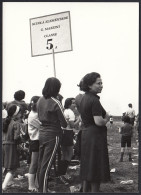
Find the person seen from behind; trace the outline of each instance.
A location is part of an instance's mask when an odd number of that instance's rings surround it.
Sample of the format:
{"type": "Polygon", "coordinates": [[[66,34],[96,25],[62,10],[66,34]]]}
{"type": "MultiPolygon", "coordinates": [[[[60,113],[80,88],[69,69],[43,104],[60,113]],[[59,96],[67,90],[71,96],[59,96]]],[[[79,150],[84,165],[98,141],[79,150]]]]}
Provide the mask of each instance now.
{"type": "Polygon", "coordinates": [[[129,157],[129,161],[131,162],[133,161],[131,157],[131,139],[133,135],[133,127],[130,123],[130,119],[129,116],[123,116],[125,117],[123,119],[124,123],[119,130],[119,131],[121,135],[121,153],[120,162],[123,162],[123,158],[125,150],[126,144],[127,146],[127,148],[129,157]]]}
{"type": "Polygon", "coordinates": [[[19,90],[15,92],[14,95],[14,100],[8,103],[6,107],[7,110],[11,104],[18,105],[21,109],[22,114],[24,115],[26,112],[27,110],[28,112],[28,107],[24,100],[25,96],[25,92],[23,90],[19,90]]]}
{"type": "Polygon", "coordinates": [[[129,107],[126,113],[127,117],[128,115],[130,119],[130,123],[133,127],[134,126],[135,116],[135,110],[133,108],[132,104],[130,103],[129,102],[128,107],[129,107]]]}
{"type": "Polygon", "coordinates": [[[54,77],[49,77],[46,81],[42,91],[43,96],[38,100],[37,108],[39,120],[40,120],[41,124],[39,131],[39,155],[38,172],[39,188],[39,192],[44,192],[42,193],[51,192],[48,187],[48,181],[50,173],[51,168],[53,164],[59,144],[61,135],[62,135],[62,128],[60,127],[66,128],[67,126],[67,122],[64,115],[63,110],[63,108],[60,102],[57,98],[57,96],[59,92],[61,87],[61,83],[58,79],[54,77]]]}
{"type": "Polygon", "coordinates": [[[31,110],[28,117],[28,132],[30,140],[29,144],[31,155],[31,160],[29,169],[28,180],[28,191],[31,192],[36,192],[38,191],[37,187],[35,183],[36,176],[38,165],[39,146],[39,134],[40,122],[38,118],[37,107],[37,103],[40,97],[38,96],[34,96],[31,98],[30,105],[31,110]]]}
{"type": "Polygon", "coordinates": [[[25,127],[21,124],[22,113],[20,107],[16,105],[10,105],[7,111],[7,116],[3,121],[2,143],[2,148],[3,166],[5,170],[5,176],[4,180],[2,184],[2,190],[4,191],[6,190],[9,183],[13,178],[14,174],[16,170],[20,165],[18,151],[18,144],[20,143],[21,139],[21,132],[20,130],[25,127]]]}
{"type": "Polygon", "coordinates": [[[81,141],[81,161],[80,172],[82,183],[83,188],[83,192],[99,192],[101,183],[110,181],[110,177],[109,160],[107,144],[107,129],[106,125],[109,120],[109,115],[102,106],[100,102],[100,97],[96,94],[101,93],[103,86],[102,80],[100,74],[95,72],[92,72],[87,74],[83,77],[81,85],[80,90],[84,91],[85,93],[82,98],[80,104],[80,111],[81,117],[84,127],[82,130],[81,141]]]}
{"type": "Polygon", "coordinates": [[[60,177],[59,177],[62,182],[66,185],[69,183],[66,181],[70,179],[70,177],[67,173],[67,169],[72,158],[73,154],[73,145],[74,131],[75,125],[76,127],[79,122],[79,117],[76,121],[75,119],[75,115],[73,111],[73,107],[74,101],[72,100],[76,100],[73,98],[68,98],[65,100],[64,107],[65,108],[64,113],[65,117],[68,123],[67,127],[65,128],[63,128],[63,132],[61,144],[62,156],[62,160],[60,161],[60,165],[59,169],[60,173],[59,172],[60,177]]]}

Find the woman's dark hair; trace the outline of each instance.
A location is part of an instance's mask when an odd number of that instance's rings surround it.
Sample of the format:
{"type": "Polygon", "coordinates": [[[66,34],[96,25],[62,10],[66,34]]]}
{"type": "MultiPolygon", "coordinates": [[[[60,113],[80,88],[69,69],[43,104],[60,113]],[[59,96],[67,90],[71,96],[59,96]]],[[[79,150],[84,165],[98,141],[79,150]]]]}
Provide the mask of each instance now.
{"type": "Polygon", "coordinates": [[[91,73],[86,74],[81,80],[78,86],[79,86],[81,91],[88,92],[90,90],[89,87],[91,85],[96,82],[96,79],[99,78],[100,78],[100,74],[95,72],[91,72],[91,73]]]}
{"type": "Polygon", "coordinates": [[[33,96],[31,99],[29,106],[29,109],[32,110],[36,112],[37,110],[37,103],[40,97],[41,96],[33,96]]]}
{"type": "Polygon", "coordinates": [[[72,104],[72,100],[75,100],[75,98],[68,98],[65,100],[64,107],[66,109],[68,109],[72,104]]]}
{"type": "Polygon", "coordinates": [[[15,105],[11,105],[8,110],[7,112],[8,114],[3,123],[3,132],[5,132],[6,133],[8,129],[8,127],[11,121],[12,117],[15,112],[17,108],[17,106],[15,105]]]}
{"type": "Polygon", "coordinates": [[[54,77],[50,77],[52,78],[49,78],[46,80],[44,88],[43,87],[42,93],[45,98],[46,99],[51,97],[55,97],[55,99],[58,94],[60,90],[61,85],[60,81],[56,78],[54,77]]]}
{"type": "Polygon", "coordinates": [[[23,90],[19,90],[15,92],[14,97],[15,100],[20,101],[24,99],[25,97],[25,92],[23,90]]]}

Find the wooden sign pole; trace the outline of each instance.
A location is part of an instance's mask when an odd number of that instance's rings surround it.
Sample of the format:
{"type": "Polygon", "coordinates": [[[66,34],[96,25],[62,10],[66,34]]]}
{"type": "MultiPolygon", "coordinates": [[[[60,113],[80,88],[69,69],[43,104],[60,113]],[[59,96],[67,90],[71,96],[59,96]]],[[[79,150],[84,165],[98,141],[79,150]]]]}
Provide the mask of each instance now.
{"type": "Polygon", "coordinates": [[[54,72],[54,77],[56,77],[56,73],[55,64],[55,58],[54,49],[52,49],[53,58],[53,62],[54,72]]]}

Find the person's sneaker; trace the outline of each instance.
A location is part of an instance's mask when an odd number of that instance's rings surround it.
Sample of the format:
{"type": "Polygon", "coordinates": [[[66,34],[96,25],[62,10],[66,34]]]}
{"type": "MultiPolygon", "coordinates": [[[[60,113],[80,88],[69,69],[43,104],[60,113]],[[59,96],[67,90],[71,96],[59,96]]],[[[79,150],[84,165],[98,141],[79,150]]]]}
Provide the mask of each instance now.
{"type": "Polygon", "coordinates": [[[65,180],[66,179],[62,176],[60,176],[58,177],[61,182],[66,185],[70,184],[65,180]]]}

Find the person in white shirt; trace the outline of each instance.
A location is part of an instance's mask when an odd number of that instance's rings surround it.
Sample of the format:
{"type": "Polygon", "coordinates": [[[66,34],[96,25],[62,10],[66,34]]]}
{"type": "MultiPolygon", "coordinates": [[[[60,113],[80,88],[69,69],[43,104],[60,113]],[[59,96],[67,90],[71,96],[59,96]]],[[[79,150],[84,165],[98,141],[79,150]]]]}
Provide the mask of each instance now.
{"type": "Polygon", "coordinates": [[[30,149],[32,154],[31,155],[31,163],[29,169],[28,180],[29,188],[28,186],[28,191],[32,192],[36,192],[38,191],[36,185],[35,186],[35,181],[38,165],[39,146],[39,134],[40,122],[38,118],[37,108],[37,104],[38,100],[40,97],[38,96],[34,96],[31,98],[31,102],[30,104],[31,108],[31,112],[29,113],[28,120],[28,132],[30,140],[30,149]]]}
{"type": "MultiPolygon", "coordinates": [[[[69,162],[71,161],[73,154],[73,142],[74,132],[73,130],[78,123],[79,125],[80,120],[79,118],[76,120],[74,112],[72,111],[74,102],[74,98],[68,98],[65,100],[64,109],[65,107],[64,114],[66,119],[68,123],[67,127],[63,129],[63,133],[61,145],[62,155],[62,159],[61,161],[60,172],[61,170],[60,175],[61,175],[60,178],[61,181],[64,181],[69,178],[68,174],[66,174],[68,166],[69,166],[69,162]]],[[[65,182],[63,182],[67,185],[69,183],[65,182]]]]}
{"type": "Polygon", "coordinates": [[[135,116],[135,111],[132,107],[132,106],[131,102],[130,104],[128,104],[129,109],[127,110],[126,115],[129,116],[130,120],[130,124],[133,126],[134,126],[135,116]]]}

